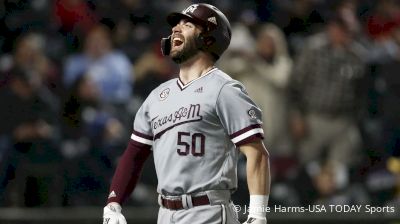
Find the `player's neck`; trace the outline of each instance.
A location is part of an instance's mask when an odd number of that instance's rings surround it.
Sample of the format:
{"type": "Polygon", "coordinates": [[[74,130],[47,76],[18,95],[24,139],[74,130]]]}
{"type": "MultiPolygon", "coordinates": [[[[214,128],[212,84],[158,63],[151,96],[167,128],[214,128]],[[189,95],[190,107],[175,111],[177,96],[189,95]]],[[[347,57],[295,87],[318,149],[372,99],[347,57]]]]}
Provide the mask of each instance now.
{"type": "Polygon", "coordinates": [[[197,57],[187,61],[184,63],[180,64],[180,69],[179,76],[181,81],[185,84],[191,81],[200,77],[205,74],[214,67],[214,62],[208,58],[206,57],[197,57]]]}

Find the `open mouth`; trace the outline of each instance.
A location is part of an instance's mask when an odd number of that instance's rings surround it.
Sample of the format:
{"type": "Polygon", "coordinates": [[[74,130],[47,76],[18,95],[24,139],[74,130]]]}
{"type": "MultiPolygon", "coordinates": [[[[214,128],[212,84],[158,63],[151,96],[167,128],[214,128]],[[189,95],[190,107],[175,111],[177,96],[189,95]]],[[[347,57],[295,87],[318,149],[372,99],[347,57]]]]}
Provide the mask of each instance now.
{"type": "Polygon", "coordinates": [[[182,39],[178,37],[174,37],[173,40],[173,46],[179,46],[183,44],[183,40],[182,39]]]}

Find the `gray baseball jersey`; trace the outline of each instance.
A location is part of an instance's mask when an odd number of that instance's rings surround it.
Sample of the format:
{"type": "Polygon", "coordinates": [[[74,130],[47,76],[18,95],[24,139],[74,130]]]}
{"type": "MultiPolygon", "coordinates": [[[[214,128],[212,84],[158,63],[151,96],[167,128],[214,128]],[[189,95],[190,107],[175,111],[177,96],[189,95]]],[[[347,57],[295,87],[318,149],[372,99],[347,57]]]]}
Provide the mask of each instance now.
{"type": "Polygon", "coordinates": [[[236,147],[257,138],[263,138],[263,132],[261,118],[261,111],[249,97],[242,84],[234,80],[217,68],[214,68],[202,76],[184,85],[178,78],[167,81],[152,91],[136,114],[131,140],[152,146],[156,171],[158,179],[157,192],[168,195],[189,194],[209,190],[235,190],[237,186],[237,167],[238,151],[236,147]]]}

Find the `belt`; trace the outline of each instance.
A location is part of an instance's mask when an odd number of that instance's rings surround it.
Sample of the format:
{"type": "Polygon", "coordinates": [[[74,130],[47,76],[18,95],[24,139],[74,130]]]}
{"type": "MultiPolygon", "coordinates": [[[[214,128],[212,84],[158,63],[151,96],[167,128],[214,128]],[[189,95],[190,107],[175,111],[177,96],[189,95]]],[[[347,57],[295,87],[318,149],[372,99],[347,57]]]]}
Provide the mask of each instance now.
{"type": "Polygon", "coordinates": [[[192,206],[189,205],[189,206],[185,206],[184,207],[184,203],[188,204],[186,200],[183,204],[182,198],[172,199],[168,199],[164,197],[161,197],[161,205],[166,208],[172,210],[180,210],[185,208],[196,207],[194,206],[209,205],[210,203],[210,201],[207,195],[204,195],[200,196],[192,196],[191,198],[191,202],[192,206]]]}

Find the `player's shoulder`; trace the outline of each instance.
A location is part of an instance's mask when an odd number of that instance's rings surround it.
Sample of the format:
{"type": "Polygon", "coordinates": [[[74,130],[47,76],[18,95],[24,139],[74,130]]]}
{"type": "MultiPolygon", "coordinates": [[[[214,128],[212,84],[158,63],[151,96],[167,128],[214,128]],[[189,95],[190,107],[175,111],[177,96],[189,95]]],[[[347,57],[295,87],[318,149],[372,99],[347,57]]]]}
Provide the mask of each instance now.
{"type": "Polygon", "coordinates": [[[219,69],[216,69],[213,73],[212,77],[213,81],[212,83],[215,85],[217,85],[221,88],[223,88],[225,86],[243,86],[243,84],[239,82],[240,81],[234,79],[226,73],[223,71],[219,69]]]}
{"type": "Polygon", "coordinates": [[[214,79],[213,80],[213,83],[223,85],[228,82],[234,79],[220,69],[218,68],[214,68],[212,72],[210,78],[214,79]]]}
{"type": "Polygon", "coordinates": [[[234,79],[230,76],[221,70],[219,69],[218,68],[213,76],[213,77],[215,80],[213,83],[217,84],[222,90],[222,88],[227,89],[233,89],[237,88],[244,92],[246,92],[244,85],[240,82],[238,80],[234,79]]]}

